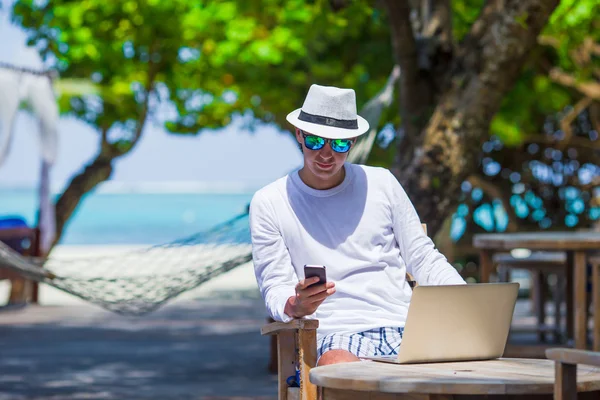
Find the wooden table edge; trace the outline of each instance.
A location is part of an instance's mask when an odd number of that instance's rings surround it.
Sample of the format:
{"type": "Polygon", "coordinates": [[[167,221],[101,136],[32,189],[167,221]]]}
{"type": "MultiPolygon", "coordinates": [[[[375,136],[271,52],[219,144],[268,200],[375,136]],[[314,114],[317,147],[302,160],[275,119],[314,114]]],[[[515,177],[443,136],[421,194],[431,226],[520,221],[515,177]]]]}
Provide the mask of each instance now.
{"type": "MultiPolygon", "coordinates": [[[[314,367],[310,373],[310,379],[313,384],[328,389],[367,392],[374,392],[404,394],[414,394],[479,395],[485,394],[496,395],[546,395],[554,393],[554,381],[544,381],[539,383],[521,382],[512,382],[500,381],[496,384],[470,383],[463,377],[454,379],[450,378],[440,379],[436,386],[428,388],[430,380],[425,379],[411,383],[402,382],[403,388],[399,390],[396,382],[403,377],[384,377],[380,380],[366,381],[356,381],[351,378],[319,377],[319,372],[326,368],[330,369],[336,366],[314,367]],[[473,386],[482,386],[474,389],[473,386]],[[323,384],[326,379],[326,385],[323,384]]],[[[578,371],[577,393],[600,391],[600,368],[595,367],[579,366],[578,371]],[[598,380],[585,380],[586,371],[598,373],[598,380]]],[[[518,359],[502,358],[507,361],[522,360],[532,361],[529,359],[518,359]]],[[[554,362],[550,360],[542,360],[551,363],[554,372],[554,362]]]]}

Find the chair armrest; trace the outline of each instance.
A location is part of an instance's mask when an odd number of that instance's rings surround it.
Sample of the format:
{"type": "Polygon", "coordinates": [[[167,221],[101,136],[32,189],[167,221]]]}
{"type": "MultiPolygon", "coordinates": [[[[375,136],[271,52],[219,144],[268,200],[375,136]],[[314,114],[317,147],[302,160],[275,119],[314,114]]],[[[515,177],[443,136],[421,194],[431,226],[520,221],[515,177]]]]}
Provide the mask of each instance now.
{"type": "Polygon", "coordinates": [[[600,352],[596,352],[581,350],[558,348],[546,350],[546,358],[565,364],[570,364],[574,365],[581,364],[600,367],[600,352]]]}
{"type": "Polygon", "coordinates": [[[319,321],[314,319],[295,319],[287,323],[277,322],[269,323],[261,328],[261,335],[271,335],[276,334],[283,331],[292,330],[297,330],[301,329],[306,330],[316,330],[319,325],[319,321]]]}

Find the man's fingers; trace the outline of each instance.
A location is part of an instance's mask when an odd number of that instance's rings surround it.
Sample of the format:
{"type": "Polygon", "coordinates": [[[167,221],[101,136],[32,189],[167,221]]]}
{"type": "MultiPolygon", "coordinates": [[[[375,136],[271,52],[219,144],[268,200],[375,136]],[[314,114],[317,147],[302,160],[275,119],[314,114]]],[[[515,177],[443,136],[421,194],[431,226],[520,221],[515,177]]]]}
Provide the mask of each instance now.
{"type": "Polygon", "coordinates": [[[318,294],[311,296],[306,299],[307,302],[313,304],[317,302],[321,302],[327,298],[328,297],[335,293],[335,289],[331,288],[318,294]]]}
{"type": "Polygon", "coordinates": [[[309,286],[319,281],[319,277],[310,277],[312,278],[307,278],[302,280],[298,283],[296,288],[299,290],[303,290],[307,288],[309,286]]]}
{"type": "Polygon", "coordinates": [[[308,298],[310,297],[328,290],[325,284],[320,284],[322,285],[316,285],[300,291],[298,294],[300,298],[308,298]]]}

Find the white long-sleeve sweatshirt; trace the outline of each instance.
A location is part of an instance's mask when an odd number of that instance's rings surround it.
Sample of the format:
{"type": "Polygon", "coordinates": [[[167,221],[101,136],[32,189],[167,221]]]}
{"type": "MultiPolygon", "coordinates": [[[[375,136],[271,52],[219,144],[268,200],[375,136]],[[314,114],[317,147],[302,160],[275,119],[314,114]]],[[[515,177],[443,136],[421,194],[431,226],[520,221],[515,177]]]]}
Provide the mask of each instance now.
{"type": "Polygon", "coordinates": [[[295,284],[304,277],[304,264],[326,265],[327,280],[335,282],[336,292],[322,303],[313,316],[320,321],[318,337],[333,333],[354,333],[380,327],[404,327],[412,291],[405,278],[405,272],[410,272],[420,285],[465,284],[463,280],[424,232],[414,207],[396,178],[386,169],[345,163],[345,180],[336,187],[326,190],[317,190],[305,185],[296,171],[257,191],[250,204],[250,222],[256,278],[268,311],[275,320],[286,322],[293,319],[283,312],[288,298],[295,295],[295,284]]]}

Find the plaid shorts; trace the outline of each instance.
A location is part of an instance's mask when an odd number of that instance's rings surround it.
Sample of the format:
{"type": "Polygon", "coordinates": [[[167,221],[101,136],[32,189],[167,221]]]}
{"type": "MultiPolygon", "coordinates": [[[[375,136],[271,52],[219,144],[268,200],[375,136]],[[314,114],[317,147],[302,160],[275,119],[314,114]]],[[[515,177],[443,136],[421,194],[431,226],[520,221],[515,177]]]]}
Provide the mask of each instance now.
{"type": "Polygon", "coordinates": [[[404,328],[383,327],[372,329],[367,331],[351,334],[339,334],[335,333],[324,336],[317,344],[317,360],[325,353],[330,350],[345,350],[350,352],[358,357],[363,357],[385,355],[393,355],[397,354],[402,338],[404,328]]]}

